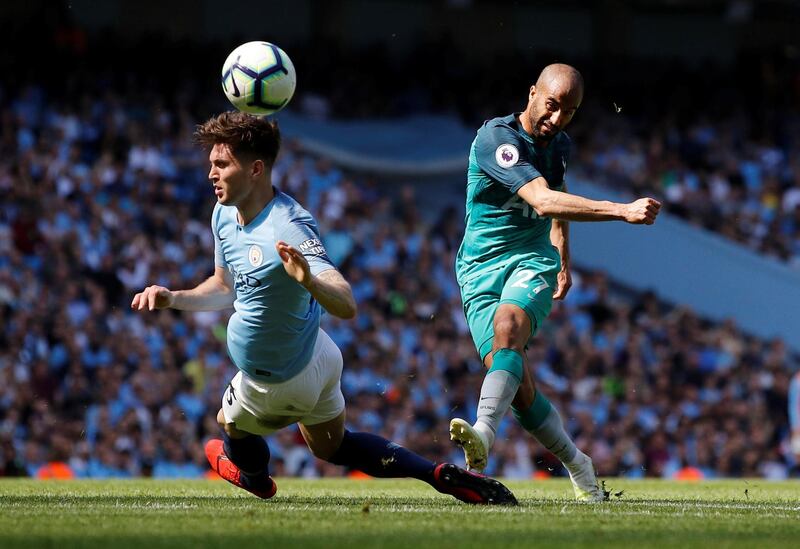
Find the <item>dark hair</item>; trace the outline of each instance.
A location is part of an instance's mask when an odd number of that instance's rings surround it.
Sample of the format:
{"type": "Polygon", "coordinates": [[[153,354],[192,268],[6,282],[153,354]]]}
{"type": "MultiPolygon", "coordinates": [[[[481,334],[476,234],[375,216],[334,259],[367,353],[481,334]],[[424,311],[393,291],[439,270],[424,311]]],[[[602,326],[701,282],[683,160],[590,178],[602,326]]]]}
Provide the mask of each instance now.
{"type": "Polygon", "coordinates": [[[211,118],[202,124],[197,126],[194,136],[195,143],[210,148],[217,144],[227,144],[234,154],[252,156],[264,160],[268,165],[272,165],[279,151],[281,138],[277,122],[238,111],[230,111],[211,118]]]}

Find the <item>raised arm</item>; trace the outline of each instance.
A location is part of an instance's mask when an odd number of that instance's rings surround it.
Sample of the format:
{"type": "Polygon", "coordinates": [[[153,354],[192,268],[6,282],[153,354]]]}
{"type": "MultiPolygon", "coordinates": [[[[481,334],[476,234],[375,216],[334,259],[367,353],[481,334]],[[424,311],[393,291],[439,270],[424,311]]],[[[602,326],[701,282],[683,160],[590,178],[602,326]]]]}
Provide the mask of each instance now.
{"type": "Polygon", "coordinates": [[[332,315],[345,319],[353,319],[357,313],[357,306],[350,285],[338,271],[333,268],[323,271],[316,276],[312,275],[308,262],[301,252],[283,241],[278,241],[275,246],[280,256],[287,274],[308,290],[315,300],[332,315]]]}
{"type": "Polygon", "coordinates": [[[310,285],[306,287],[313,297],[331,314],[340,318],[347,319],[355,318],[357,311],[357,306],[350,285],[336,269],[329,269],[312,278],[310,285]]]}
{"type": "Polygon", "coordinates": [[[544,177],[538,177],[523,186],[517,191],[519,196],[534,208],[538,215],[566,221],[598,221],[619,220],[634,224],[653,224],[661,206],[659,202],[651,198],[642,198],[628,204],[605,201],[595,201],[576,195],[550,189],[544,177]]]}
{"type": "Polygon", "coordinates": [[[191,311],[204,311],[221,310],[231,307],[235,298],[235,293],[232,277],[226,268],[216,267],[214,274],[194,288],[189,290],[172,291],[162,286],[155,285],[147,287],[141,292],[135,295],[131,304],[131,308],[137,310],[149,310],[170,308],[191,311]]]}

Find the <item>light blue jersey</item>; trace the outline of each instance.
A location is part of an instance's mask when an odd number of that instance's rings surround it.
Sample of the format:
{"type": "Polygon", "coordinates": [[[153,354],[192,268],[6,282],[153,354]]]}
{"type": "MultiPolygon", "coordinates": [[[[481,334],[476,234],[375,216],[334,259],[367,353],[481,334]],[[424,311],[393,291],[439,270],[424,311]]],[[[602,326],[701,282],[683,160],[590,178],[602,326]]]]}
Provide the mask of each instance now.
{"type": "Polygon", "coordinates": [[[227,331],[227,343],[229,355],[236,366],[254,378],[270,383],[277,383],[290,379],[302,370],[310,359],[318,334],[321,308],[306,289],[289,277],[275,248],[276,241],[283,240],[303,253],[314,276],[333,267],[322,244],[316,223],[311,214],[291,197],[275,189],[275,196],[249,224],[242,226],[238,221],[236,208],[216,205],[212,215],[212,226],[215,242],[215,265],[230,270],[234,280],[236,296],[234,304],[235,313],[230,318],[227,331]]]}

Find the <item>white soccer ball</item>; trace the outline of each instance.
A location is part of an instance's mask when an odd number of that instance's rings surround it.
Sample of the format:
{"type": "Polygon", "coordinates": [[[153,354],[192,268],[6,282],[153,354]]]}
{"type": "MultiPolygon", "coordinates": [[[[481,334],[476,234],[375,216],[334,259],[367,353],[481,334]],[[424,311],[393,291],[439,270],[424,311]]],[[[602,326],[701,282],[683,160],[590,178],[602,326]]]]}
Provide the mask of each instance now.
{"type": "Polygon", "coordinates": [[[232,51],[223,65],[221,83],[226,96],[237,110],[256,115],[269,115],[281,109],[291,100],[296,84],[296,75],[294,67],[289,57],[282,49],[268,42],[252,41],[241,45],[232,51]]]}

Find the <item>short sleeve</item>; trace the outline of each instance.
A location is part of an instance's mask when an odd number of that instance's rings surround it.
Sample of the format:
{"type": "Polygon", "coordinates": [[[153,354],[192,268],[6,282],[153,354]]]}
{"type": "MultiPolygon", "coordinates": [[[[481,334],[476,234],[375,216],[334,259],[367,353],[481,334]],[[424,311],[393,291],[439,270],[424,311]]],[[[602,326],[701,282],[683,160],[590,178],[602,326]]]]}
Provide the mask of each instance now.
{"type": "Polygon", "coordinates": [[[515,193],[528,182],[543,175],[532,165],[527,144],[519,134],[507,126],[503,125],[487,125],[480,129],[475,141],[475,157],[479,168],[495,181],[507,188],[510,192],[515,193]]]}
{"type": "Polygon", "coordinates": [[[326,270],[334,269],[335,267],[329,258],[326,250],[323,245],[318,231],[313,219],[297,219],[292,221],[284,228],[282,239],[302,253],[308,262],[313,276],[315,276],[326,270]]]}
{"type": "Polygon", "coordinates": [[[222,248],[219,230],[220,232],[220,214],[219,205],[217,205],[212,215],[212,220],[211,227],[214,240],[214,247],[215,267],[226,268],[228,265],[225,259],[224,252],[222,248]]]}

